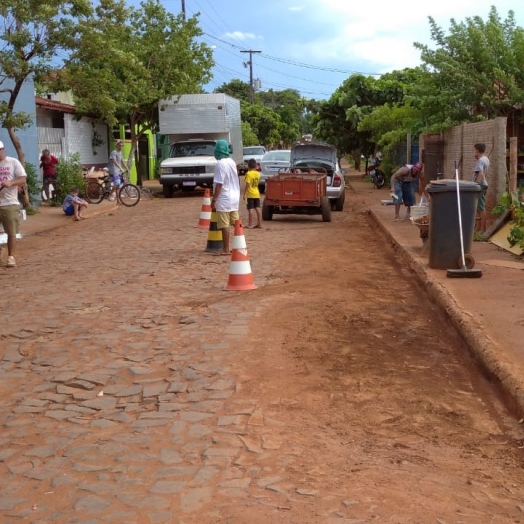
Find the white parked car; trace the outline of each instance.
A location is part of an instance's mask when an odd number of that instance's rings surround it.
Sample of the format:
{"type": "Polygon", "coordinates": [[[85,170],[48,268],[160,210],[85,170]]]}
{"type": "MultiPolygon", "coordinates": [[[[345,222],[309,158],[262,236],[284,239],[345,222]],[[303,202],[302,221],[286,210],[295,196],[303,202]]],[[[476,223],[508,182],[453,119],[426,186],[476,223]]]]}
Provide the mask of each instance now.
{"type": "Polygon", "coordinates": [[[261,146],[250,146],[243,148],[243,162],[247,164],[250,159],[255,159],[259,163],[266,151],[265,147],[261,146]]]}
{"type": "Polygon", "coordinates": [[[340,167],[336,152],[336,148],[326,143],[320,142],[298,142],[292,146],[290,160],[290,167],[319,168],[324,168],[327,172],[327,188],[326,193],[333,207],[338,211],[342,211],[344,206],[345,198],[345,187],[344,172],[340,167]]]}
{"type": "Polygon", "coordinates": [[[280,169],[289,167],[291,150],[272,150],[265,154],[260,162],[261,173],[259,189],[263,193],[265,190],[266,178],[273,175],[277,174],[280,169]]]}
{"type": "Polygon", "coordinates": [[[243,148],[243,159],[242,163],[237,165],[237,169],[239,176],[244,176],[247,171],[248,167],[248,161],[251,159],[255,159],[257,163],[257,169],[260,170],[260,161],[265,153],[266,153],[266,149],[262,146],[251,146],[243,148]]]}

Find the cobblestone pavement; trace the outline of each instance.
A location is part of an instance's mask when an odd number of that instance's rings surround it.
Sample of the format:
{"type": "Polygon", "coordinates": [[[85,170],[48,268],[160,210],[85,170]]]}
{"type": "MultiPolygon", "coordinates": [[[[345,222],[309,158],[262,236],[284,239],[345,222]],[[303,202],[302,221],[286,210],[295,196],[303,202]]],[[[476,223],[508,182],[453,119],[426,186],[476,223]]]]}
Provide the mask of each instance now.
{"type": "MultiPolygon", "coordinates": [[[[240,402],[234,396],[238,385],[229,366],[240,358],[246,344],[247,322],[256,311],[245,311],[246,299],[221,291],[227,280],[229,259],[203,253],[208,232],[196,229],[201,199],[195,198],[150,201],[134,209],[124,209],[20,241],[17,270],[0,269],[4,321],[0,328],[3,349],[0,367],[1,418],[0,453],[0,521],[28,520],[35,523],[68,522],[189,522],[191,515],[220,495],[244,500],[251,486],[266,505],[278,504],[280,487],[269,488],[280,480],[275,472],[249,466],[249,454],[269,454],[277,445],[269,439],[258,442],[247,436],[247,428],[280,423],[264,418],[255,401],[240,402]]],[[[271,268],[259,267],[258,284],[266,280],[271,268]]],[[[213,507],[206,516],[200,515],[195,522],[214,521],[213,507]]]]}
{"type": "Polygon", "coordinates": [[[15,270],[0,268],[2,322],[0,326],[0,523],[69,524],[227,523],[232,524],[359,524],[368,522],[502,524],[518,521],[523,510],[522,427],[504,411],[489,384],[485,384],[464,354],[460,338],[454,335],[387,246],[377,250],[375,233],[353,197],[328,225],[318,217],[280,217],[259,230],[245,230],[257,292],[225,292],[230,258],[205,254],[207,231],[197,229],[201,200],[198,195],[179,195],[173,200],[155,199],[21,240],[15,270]]]}

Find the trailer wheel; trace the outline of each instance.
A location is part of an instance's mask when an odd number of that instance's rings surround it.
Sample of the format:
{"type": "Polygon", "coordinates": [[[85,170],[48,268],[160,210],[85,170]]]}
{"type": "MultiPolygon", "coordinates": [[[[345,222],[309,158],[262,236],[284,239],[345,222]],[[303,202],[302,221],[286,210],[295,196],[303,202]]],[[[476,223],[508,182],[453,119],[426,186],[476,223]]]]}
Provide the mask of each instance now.
{"type": "Polygon", "coordinates": [[[163,184],[163,194],[165,198],[172,198],[174,190],[174,186],[172,185],[167,184],[163,184]]]}
{"type": "Polygon", "coordinates": [[[343,211],[345,199],[345,192],[343,192],[341,196],[337,199],[335,201],[335,210],[338,211],[343,211]]]}
{"type": "Polygon", "coordinates": [[[322,197],[321,209],[322,215],[322,220],[325,222],[330,222],[331,220],[331,206],[328,196],[323,196],[325,197],[322,197]]]}
{"type": "Polygon", "coordinates": [[[272,220],[273,216],[273,206],[267,204],[265,199],[262,208],[262,216],[263,220],[268,221],[272,220]]]}

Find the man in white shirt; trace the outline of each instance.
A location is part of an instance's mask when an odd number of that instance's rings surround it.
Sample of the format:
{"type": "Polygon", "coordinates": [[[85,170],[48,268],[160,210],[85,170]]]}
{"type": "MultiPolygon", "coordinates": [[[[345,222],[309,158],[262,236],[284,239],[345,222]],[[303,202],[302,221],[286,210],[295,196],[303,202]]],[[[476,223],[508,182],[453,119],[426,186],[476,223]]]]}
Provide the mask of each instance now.
{"type": "Polygon", "coordinates": [[[480,233],[485,233],[487,224],[486,205],[486,194],[488,187],[487,177],[490,163],[489,158],[485,155],[486,145],[483,143],[478,143],[474,145],[474,156],[476,163],[474,168],[473,181],[481,185],[483,192],[479,197],[477,203],[477,216],[479,219],[479,223],[477,227],[480,233]]]}
{"type": "Polygon", "coordinates": [[[27,176],[23,166],[16,158],[8,157],[5,153],[4,143],[0,141],[0,221],[7,236],[7,246],[8,252],[7,267],[16,267],[16,262],[14,256],[16,244],[16,234],[18,233],[19,221],[19,211],[18,188],[26,183],[27,176]]]}
{"type": "Polygon", "coordinates": [[[217,220],[217,228],[222,231],[223,245],[223,251],[216,254],[221,255],[230,255],[229,227],[234,225],[235,220],[239,220],[239,215],[240,187],[239,178],[234,160],[230,158],[230,151],[228,142],[224,140],[218,140],[215,146],[214,153],[215,157],[218,161],[215,167],[214,174],[214,189],[212,201],[212,209],[216,210],[217,220]]]}

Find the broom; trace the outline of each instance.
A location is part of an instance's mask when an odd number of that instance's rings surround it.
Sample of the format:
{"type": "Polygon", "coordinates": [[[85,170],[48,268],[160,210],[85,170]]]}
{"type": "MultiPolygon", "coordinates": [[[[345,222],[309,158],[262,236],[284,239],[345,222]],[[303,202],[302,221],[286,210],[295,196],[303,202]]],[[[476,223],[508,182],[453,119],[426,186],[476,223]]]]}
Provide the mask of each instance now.
{"type": "Polygon", "coordinates": [[[456,187],[458,212],[460,239],[462,268],[458,269],[448,269],[446,275],[448,278],[478,278],[482,277],[482,269],[468,269],[466,266],[466,259],[464,251],[463,230],[462,224],[460,195],[458,171],[458,165],[456,160],[455,162],[455,171],[456,187]]]}

